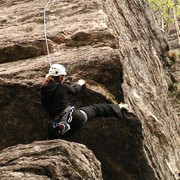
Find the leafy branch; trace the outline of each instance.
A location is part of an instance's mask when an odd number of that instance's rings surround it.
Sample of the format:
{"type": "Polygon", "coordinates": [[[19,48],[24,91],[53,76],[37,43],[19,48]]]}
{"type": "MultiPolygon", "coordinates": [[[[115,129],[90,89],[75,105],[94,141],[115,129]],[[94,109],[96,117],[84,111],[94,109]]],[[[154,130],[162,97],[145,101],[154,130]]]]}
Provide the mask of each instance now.
{"type": "Polygon", "coordinates": [[[170,29],[173,24],[175,24],[178,40],[179,45],[180,43],[180,31],[178,22],[178,18],[180,15],[180,0],[148,0],[148,1],[156,13],[157,14],[161,17],[159,23],[161,27],[163,32],[167,35],[169,35],[170,29]]]}

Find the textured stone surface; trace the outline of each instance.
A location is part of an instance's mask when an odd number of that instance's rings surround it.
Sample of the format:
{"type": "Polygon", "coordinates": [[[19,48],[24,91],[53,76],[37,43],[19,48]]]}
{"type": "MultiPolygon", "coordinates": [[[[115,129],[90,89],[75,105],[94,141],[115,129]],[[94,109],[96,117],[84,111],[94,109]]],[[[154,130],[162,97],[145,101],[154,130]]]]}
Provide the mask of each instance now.
{"type": "MultiPolygon", "coordinates": [[[[53,1],[49,6],[47,14],[47,33],[52,63],[57,62],[64,64],[68,70],[69,79],[72,83],[83,77],[88,83],[87,89],[80,95],[76,97],[72,97],[72,101],[77,107],[94,103],[111,102],[107,95],[113,94],[118,102],[125,101],[130,105],[130,113],[125,113],[125,118],[121,121],[115,118],[100,119],[87,123],[74,137],[66,140],[80,142],[87,145],[95,154],[102,164],[103,179],[170,179],[178,179],[179,167],[179,119],[176,112],[172,107],[167,95],[169,87],[172,83],[167,69],[170,62],[163,54],[169,49],[167,43],[154,22],[154,17],[145,0],[135,0],[121,1],[113,0],[99,1],[95,0],[77,1],[66,0],[61,2],[53,1]]],[[[21,143],[28,143],[33,141],[46,139],[46,126],[48,119],[40,104],[39,89],[44,76],[49,68],[43,39],[43,9],[46,3],[41,0],[30,1],[26,0],[22,1],[7,0],[1,2],[0,11],[0,21],[1,25],[0,32],[0,63],[0,104],[1,108],[0,113],[1,149],[10,145],[21,143]]]]}
{"type": "Polygon", "coordinates": [[[105,1],[112,5],[113,13],[109,15],[114,29],[118,35],[119,39],[119,51],[120,57],[124,70],[124,77],[123,90],[126,101],[130,104],[136,114],[142,121],[144,141],[144,150],[147,156],[150,166],[154,167],[153,171],[154,171],[156,178],[163,179],[171,179],[178,178],[179,148],[179,118],[171,105],[167,95],[169,78],[165,69],[164,64],[167,60],[163,57],[163,53],[167,46],[165,41],[161,35],[162,35],[156,28],[153,23],[153,17],[150,10],[148,10],[148,6],[142,1],[128,1],[121,3],[118,1],[105,1]],[[117,14],[122,16],[119,18],[115,18],[117,14]],[[144,28],[141,28],[142,24],[144,28]]]}
{"type": "Polygon", "coordinates": [[[4,180],[7,179],[12,179],[16,180],[23,179],[29,179],[33,180],[38,179],[38,180],[43,179],[91,179],[93,180],[102,179],[102,175],[100,163],[96,158],[93,153],[89,150],[83,145],[75,143],[72,143],[60,140],[55,140],[51,141],[40,141],[34,142],[30,144],[24,145],[19,145],[7,148],[1,151],[0,152],[0,179],[4,180]]]}

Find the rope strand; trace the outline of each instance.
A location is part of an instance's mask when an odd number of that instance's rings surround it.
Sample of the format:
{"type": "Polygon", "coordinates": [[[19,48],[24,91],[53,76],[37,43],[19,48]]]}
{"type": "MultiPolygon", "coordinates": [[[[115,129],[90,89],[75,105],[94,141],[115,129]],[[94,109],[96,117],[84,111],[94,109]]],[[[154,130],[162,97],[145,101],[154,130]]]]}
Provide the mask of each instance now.
{"type": "Polygon", "coordinates": [[[48,62],[51,67],[51,62],[49,50],[48,42],[47,38],[46,25],[46,14],[47,8],[49,4],[51,1],[52,0],[49,0],[44,9],[44,34],[46,46],[48,58],[48,62]]]}

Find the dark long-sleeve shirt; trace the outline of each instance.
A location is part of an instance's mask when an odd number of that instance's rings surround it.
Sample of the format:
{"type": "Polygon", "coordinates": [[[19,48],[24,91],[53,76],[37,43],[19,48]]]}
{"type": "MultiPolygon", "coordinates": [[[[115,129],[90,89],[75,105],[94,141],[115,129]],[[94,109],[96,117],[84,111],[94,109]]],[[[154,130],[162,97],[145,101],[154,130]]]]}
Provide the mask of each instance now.
{"type": "Polygon", "coordinates": [[[41,90],[41,103],[49,115],[52,118],[63,111],[66,107],[70,105],[70,103],[68,100],[68,94],[74,95],[79,94],[82,90],[82,86],[77,84],[75,86],[71,86],[71,85],[65,83],[61,84],[56,82],[52,82],[47,85],[42,87],[41,90]]]}

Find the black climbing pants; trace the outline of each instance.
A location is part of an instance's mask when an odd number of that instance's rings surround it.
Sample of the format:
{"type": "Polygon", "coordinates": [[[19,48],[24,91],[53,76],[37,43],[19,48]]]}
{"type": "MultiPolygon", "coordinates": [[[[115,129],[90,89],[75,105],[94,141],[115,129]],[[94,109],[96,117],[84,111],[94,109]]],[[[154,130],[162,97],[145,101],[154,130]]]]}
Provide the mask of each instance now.
{"type": "Polygon", "coordinates": [[[121,111],[118,104],[97,104],[93,105],[80,108],[80,110],[84,111],[87,115],[89,121],[90,120],[96,117],[110,117],[112,116],[121,117],[121,111]]]}
{"type": "Polygon", "coordinates": [[[97,117],[109,117],[113,116],[121,118],[122,116],[121,111],[118,104],[96,104],[94,105],[83,107],[79,109],[75,109],[72,115],[72,120],[70,124],[71,129],[64,134],[62,135],[58,134],[58,129],[53,128],[53,122],[50,122],[48,125],[48,139],[54,139],[71,136],[73,134],[87,121],[91,120],[97,117]]]}

